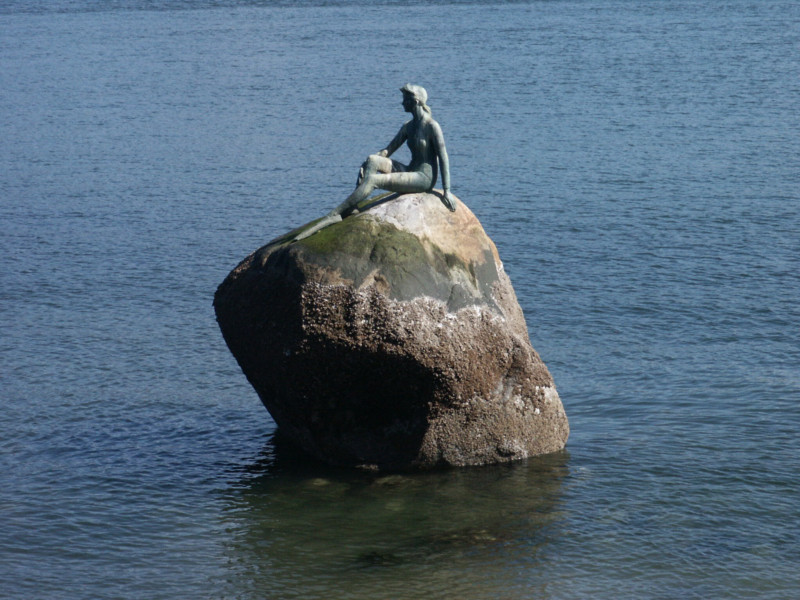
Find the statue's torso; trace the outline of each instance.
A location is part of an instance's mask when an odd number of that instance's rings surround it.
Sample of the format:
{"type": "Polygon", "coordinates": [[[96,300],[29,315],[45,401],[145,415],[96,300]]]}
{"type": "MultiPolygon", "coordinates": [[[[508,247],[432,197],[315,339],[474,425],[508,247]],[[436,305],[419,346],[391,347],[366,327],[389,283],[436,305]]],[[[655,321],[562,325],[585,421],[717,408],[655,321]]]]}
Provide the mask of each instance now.
{"type": "Polygon", "coordinates": [[[433,129],[430,123],[426,120],[422,120],[418,122],[411,121],[406,125],[407,145],[411,153],[411,162],[409,165],[409,170],[414,171],[422,171],[429,175],[432,181],[431,186],[435,182],[437,173],[436,158],[433,136],[433,129]]]}

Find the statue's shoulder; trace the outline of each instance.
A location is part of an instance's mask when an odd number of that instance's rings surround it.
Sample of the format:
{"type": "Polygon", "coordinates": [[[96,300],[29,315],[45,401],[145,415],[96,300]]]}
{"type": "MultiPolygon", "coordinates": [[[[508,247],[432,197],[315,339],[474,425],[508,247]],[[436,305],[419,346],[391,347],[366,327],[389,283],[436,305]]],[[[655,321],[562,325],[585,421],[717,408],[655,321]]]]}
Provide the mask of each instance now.
{"type": "Polygon", "coordinates": [[[433,132],[441,134],[441,127],[437,121],[431,116],[427,116],[424,121],[426,127],[430,128],[433,132]]]}

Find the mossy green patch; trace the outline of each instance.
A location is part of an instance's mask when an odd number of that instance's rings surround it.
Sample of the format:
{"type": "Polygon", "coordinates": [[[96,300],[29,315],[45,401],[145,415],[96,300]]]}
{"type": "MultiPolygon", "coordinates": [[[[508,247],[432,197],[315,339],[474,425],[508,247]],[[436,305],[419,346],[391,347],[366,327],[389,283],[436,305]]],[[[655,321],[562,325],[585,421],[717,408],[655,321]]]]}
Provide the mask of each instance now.
{"type": "MultiPolygon", "coordinates": [[[[326,217],[324,215],[290,231],[270,241],[267,245],[270,246],[290,242],[299,234],[313,226],[326,217]]],[[[356,214],[359,212],[363,212],[374,206],[397,194],[386,192],[376,196],[365,199],[358,204],[356,209],[352,214],[356,214]]],[[[318,232],[315,236],[320,234],[318,232]]]]}
{"type": "Polygon", "coordinates": [[[490,289],[497,276],[492,257],[487,257],[491,264],[481,278],[476,270],[485,270],[485,265],[474,265],[451,253],[445,253],[437,245],[387,223],[376,222],[370,218],[350,218],[324,229],[300,242],[302,261],[316,266],[334,270],[339,277],[353,282],[354,287],[359,287],[368,279],[379,275],[390,286],[386,293],[394,299],[406,301],[423,295],[443,300],[452,310],[476,303],[494,305],[490,289]]]}
{"type": "MultiPolygon", "coordinates": [[[[409,300],[422,296],[437,298],[447,303],[451,311],[472,304],[494,305],[491,289],[498,276],[491,252],[487,250],[484,257],[486,264],[474,264],[453,253],[446,253],[432,240],[421,238],[390,223],[372,218],[367,214],[349,216],[295,243],[283,244],[312,223],[277,239],[277,244],[261,250],[270,254],[280,246],[278,254],[289,261],[276,259],[275,265],[281,262],[288,268],[293,264],[303,278],[316,279],[321,272],[330,271],[333,280],[350,282],[357,288],[381,279],[384,293],[395,300],[409,300]]],[[[360,208],[367,208],[388,198],[390,193],[365,201],[360,208]]]]}
{"type": "Polygon", "coordinates": [[[369,220],[350,217],[320,230],[313,235],[296,243],[318,255],[341,253],[359,256],[365,254],[369,255],[378,225],[369,220]]]}
{"type": "Polygon", "coordinates": [[[344,255],[367,259],[380,264],[395,264],[412,269],[427,265],[430,260],[419,238],[388,223],[379,223],[371,219],[351,217],[325,228],[298,243],[314,254],[321,257],[327,255],[344,255]]]}

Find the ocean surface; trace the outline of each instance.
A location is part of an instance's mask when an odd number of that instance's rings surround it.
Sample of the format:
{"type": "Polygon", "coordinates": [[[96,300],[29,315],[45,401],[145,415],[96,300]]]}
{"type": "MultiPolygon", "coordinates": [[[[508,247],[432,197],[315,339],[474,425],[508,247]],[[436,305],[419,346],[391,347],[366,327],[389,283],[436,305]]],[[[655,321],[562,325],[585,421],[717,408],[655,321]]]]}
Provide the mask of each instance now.
{"type": "Polygon", "coordinates": [[[0,599],[54,599],[791,599],[800,595],[800,3],[788,0],[318,1],[4,0],[0,3],[0,599]],[[496,244],[524,309],[533,342],[554,376],[573,430],[565,451],[513,465],[410,475],[375,476],[335,470],[308,462],[276,439],[274,424],[222,341],[210,303],[217,285],[242,258],[272,238],[329,210],[351,191],[360,161],[389,142],[405,118],[398,88],[408,81],[426,86],[450,153],[453,191],[475,212],[496,244]]]}

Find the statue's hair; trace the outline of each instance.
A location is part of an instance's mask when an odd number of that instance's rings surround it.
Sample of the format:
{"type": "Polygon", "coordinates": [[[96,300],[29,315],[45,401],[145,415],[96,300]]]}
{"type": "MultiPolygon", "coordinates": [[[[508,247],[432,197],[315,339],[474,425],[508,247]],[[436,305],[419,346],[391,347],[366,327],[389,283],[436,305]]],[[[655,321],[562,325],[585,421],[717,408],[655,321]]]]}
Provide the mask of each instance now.
{"type": "Polygon", "coordinates": [[[433,114],[430,108],[427,104],[427,92],[422,86],[414,85],[409,83],[404,85],[401,89],[402,93],[411,95],[428,115],[433,114]]]}

